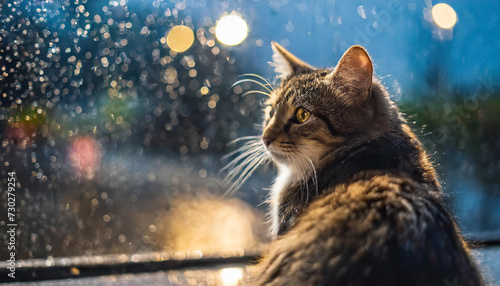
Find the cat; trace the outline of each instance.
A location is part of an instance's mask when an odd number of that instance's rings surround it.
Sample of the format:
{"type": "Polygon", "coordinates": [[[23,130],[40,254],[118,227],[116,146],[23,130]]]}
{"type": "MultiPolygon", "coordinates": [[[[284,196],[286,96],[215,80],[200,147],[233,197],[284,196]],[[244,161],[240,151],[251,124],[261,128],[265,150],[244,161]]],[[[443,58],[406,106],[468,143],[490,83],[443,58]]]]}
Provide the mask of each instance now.
{"type": "Polygon", "coordinates": [[[420,143],[391,99],[387,91],[374,75],[371,58],[362,46],[353,46],[347,50],[334,69],[315,68],[299,59],[277,43],[272,43],[275,70],[280,74],[281,84],[268,98],[264,118],[261,150],[277,165],[278,173],[270,193],[271,232],[274,238],[264,253],[259,263],[252,271],[251,285],[339,285],[346,286],[369,285],[484,285],[483,280],[452,218],[445,208],[442,196],[442,190],[434,169],[420,143]]]}

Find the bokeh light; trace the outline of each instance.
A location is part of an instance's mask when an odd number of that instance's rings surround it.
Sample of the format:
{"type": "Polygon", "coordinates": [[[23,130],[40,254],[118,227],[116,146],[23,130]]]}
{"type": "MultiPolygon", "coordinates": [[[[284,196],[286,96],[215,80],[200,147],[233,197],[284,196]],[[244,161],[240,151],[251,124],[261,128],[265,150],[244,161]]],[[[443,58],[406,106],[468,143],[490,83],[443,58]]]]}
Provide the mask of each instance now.
{"type": "Polygon", "coordinates": [[[444,3],[440,3],[433,6],[431,11],[434,22],[441,28],[445,29],[449,29],[453,28],[457,21],[457,15],[455,11],[450,5],[444,3]]]}
{"type": "Polygon", "coordinates": [[[166,42],[170,49],[176,52],[180,53],[185,51],[190,48],[194,41],[194,35],[193,31],[189,27],[182,25],[174,26],[171,31],[167,34],[166,42]]]}
{"type": "Polygon", "coordinates": [[[204,256],[217,255],[217,253],[232,253],[243,256],[245,249],[257,248],[261,246],[259,239],[256,239],[255,233],[263,233],[264,229],[259,226],[260,215],[248,205],[238,200],[204,199],[195,199],[186,197],[172,198],[172,205],[168,212],[161,216],[156,223],[158,227],[158,243],[167,250],[173,250],[177,252],[181,252],[187,249],[195,249],[201,252],[204,256]]]}
{"type": "Polygon", "coordinates": [[[34,131],[32,127],[27,124],[9,124],[6,129],[4,133],[4,138],[8,140],[18,148],[24,150],[28,146],[32,146],[32,135],[34,131]]]}
{"type": "Polygon", "coordinates": [[[80,172],[85,171],[85,173],[91,174],[100,162],[102,153],[101,148],[97,140],[91,137],[86,136],[74,138],[71,144],[68,157],[73,166],[80,172]]]}
{"type": "Polygon", "coordinates": [[[220,273],[223,286],[235,286],[240,285],[241,281],[243,277],[243,272],[241,268],[223,268],[220,273]]]}
{"type": "Polygon", "coordinates": [[[232,46],[240,44],[247,36],[248,32],[248,27],[245,21],[240,16],[233,14],[222,17],[217,23],[216,28],[216,36],[218,40],[222,43],[226,45],[232,46]]]}

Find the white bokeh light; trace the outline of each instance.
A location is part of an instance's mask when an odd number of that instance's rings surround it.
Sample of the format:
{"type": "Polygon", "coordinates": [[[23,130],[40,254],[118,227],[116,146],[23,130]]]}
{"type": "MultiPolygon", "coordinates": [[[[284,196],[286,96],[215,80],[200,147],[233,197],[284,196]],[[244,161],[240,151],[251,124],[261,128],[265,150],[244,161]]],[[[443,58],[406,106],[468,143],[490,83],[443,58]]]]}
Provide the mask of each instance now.
{"type": "Polygon", "coordinates": [[[450,29],[454,27],[457,21],[457,15],[455,11],[450,5],[444,3],[440,3],[433,6],[431,11],[434,22],[441,28],[446,29],[450,29]]]}
{"type": "Polygon", "coordinates": [[[221,278],[223,286],[234,286],[241,285],[242,280],[243,276],[243,270],[240,268],[233,267],[235,268],[225,268],[220,271],[221,278]]]}
{"type": "Polygon", "coordinates": [[[245,21],[240,16],[233,14],[224,16],[217,22],[215,34],[217,39],[223,44],[230,46],[238,45],[247,37],[248,31],[248,27],[245,21]]]}

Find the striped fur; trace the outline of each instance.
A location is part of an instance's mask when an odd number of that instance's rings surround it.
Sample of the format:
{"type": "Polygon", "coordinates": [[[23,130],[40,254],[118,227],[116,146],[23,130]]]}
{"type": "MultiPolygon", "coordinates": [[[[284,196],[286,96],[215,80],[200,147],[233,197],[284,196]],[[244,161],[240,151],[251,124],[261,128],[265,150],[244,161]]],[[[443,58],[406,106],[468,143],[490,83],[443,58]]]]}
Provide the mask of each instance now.
{"type": "Polygon", "coordinates": [[[271,242],[260,263],[255,269],[251,284],[268,285],[482,285],[483,281],[451,217],[445,208],[435,171],[424,150],[382,85],[373,76],[371,60],[363,48],[355,46],[346,52],[335,69],[313,69],[281,47],[275,48],[275,57],[289,62],[285,73],[281,85],[268,100],[263,136],[268,153],[278,167],[279,174],[271,193],[271,215],[275,240],[271,242]],[[310,118],[302,124],[293,121],[297,108],[304,108],[311,112],[310,118]]]}

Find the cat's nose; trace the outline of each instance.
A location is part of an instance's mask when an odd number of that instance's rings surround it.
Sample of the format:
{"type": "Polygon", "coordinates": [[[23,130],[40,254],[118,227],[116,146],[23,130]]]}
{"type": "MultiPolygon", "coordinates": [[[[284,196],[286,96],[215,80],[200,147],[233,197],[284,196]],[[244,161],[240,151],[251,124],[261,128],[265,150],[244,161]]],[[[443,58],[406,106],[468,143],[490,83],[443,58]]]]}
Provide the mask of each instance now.
{"type": "Polygon", "coordinates": [[[275,138],[272,136],[268,136],[270,135],[266,136],[265,136],[262,138],[264,143],[266,146],[267,148],[272,142],[272,140],[273,142],[275,138]]]}

